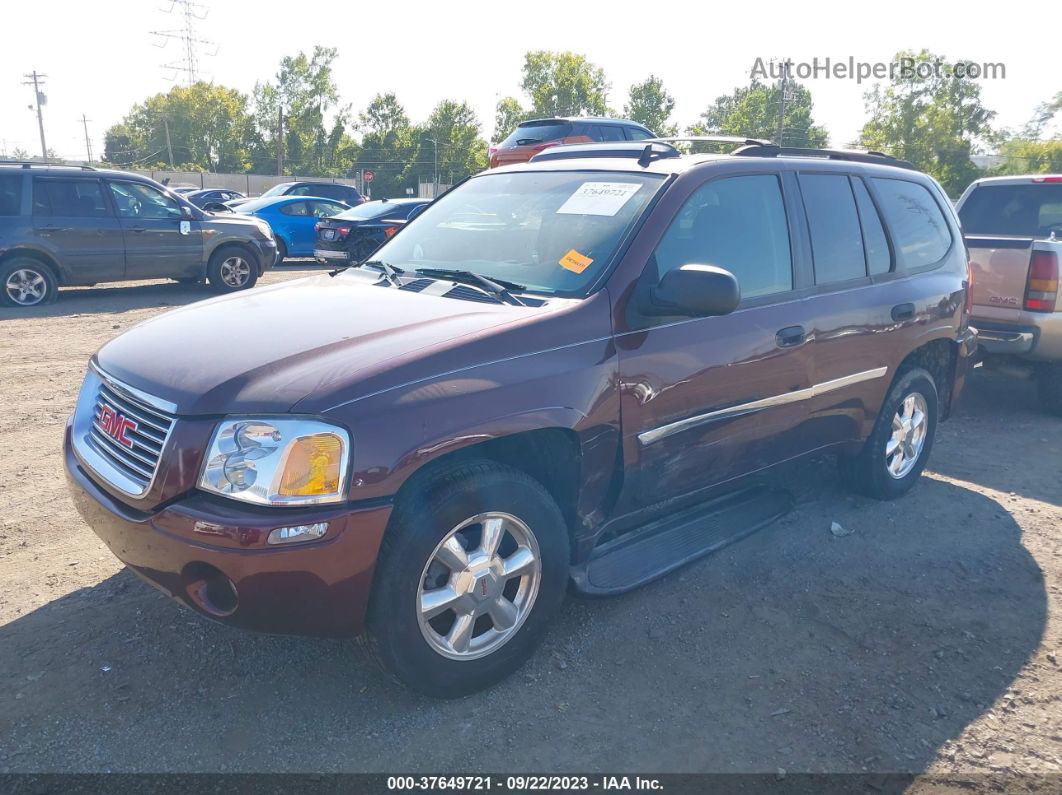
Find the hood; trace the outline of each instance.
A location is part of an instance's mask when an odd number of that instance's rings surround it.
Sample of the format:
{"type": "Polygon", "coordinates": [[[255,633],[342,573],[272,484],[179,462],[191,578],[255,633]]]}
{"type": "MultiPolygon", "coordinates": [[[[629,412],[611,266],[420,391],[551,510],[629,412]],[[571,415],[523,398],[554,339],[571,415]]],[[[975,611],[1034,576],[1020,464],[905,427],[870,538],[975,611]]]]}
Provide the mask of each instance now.
{"type": "Polygon", "coordinates": [[[378,274],[355,268],[334,279],[325,274],[199,302],[152,318],[106,344],[97,354],[98,364],[106,373],[134,387],[176,404],[179,415],[267,412],[286,412],[308,395],[319,399],[308,403],[327,406],[329,400],[350,400],[397,384],[471,365],[468,354],[454,353],[499,327],[537,321],[552,313],[547,306],[532,308],[476,302],[378,286],[378,274]]]}

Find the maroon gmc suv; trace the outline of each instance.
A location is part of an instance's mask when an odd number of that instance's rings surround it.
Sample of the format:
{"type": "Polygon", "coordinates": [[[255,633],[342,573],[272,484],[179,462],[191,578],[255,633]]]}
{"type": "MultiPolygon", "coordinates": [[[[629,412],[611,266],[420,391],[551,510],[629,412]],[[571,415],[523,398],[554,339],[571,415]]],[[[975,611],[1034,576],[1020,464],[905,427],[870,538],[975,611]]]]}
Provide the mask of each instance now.
{"type": "Polygon", "coordinates": [[[958,224],[947,197],[932,179],[884,155],[832,150],[797,150],[746,140],[730,155],[687,155],[674,142],[645,141],[576,145],[544,151],[530,162],[479,174],[443,195],[360,266],[203,302],[154,317],[109,342],[93,357],[66,434],[65,459],[72,492],[83,517],[117,556],[146,580],[194,610],[225,623],[266,631],[339,636],[368,631],[369,646],[386,666],[414,689],[449,697],[496,683],[528,658],[570,586],[587,595],[617,594],[640,585],[769,523],[789,508],[791,496],[758,474],[797,457],[829,450],[842,458],[842,478],[861,493],[888,500],[903,494],[920,478],[940,421],[958,396],[977,337],[968,325],[968,262],[958,224]]]}

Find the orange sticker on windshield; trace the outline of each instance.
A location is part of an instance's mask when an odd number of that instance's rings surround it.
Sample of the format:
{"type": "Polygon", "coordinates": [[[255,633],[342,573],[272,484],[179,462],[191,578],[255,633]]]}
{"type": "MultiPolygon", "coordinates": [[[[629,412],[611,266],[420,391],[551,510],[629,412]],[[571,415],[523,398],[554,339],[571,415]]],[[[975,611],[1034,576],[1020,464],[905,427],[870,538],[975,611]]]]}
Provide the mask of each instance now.
{"type": "Polygon", "coordinates": [[[585,256],[574,249],[570,249],[558,262],[564,268],[578,274],[583,272],[593,261],[591,258],[585,256]]]}

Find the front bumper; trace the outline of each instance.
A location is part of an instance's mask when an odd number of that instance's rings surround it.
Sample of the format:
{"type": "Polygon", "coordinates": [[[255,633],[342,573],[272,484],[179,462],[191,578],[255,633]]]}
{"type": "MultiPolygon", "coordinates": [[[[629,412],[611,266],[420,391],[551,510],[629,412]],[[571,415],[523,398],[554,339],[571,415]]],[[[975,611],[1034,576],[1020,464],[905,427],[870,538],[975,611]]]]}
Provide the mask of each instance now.
{"type": "Polygon", "coordinates": [[[258,249],[259,253],[260,268],[262,273],[273,268],[276,263],[278,251],[277,245],[275,239],[256,239],[255,243],[258,249]]]}
{"type": "Polygon", "coordinates": [[[78,462],[72,450],[68,426],[64,446],[66,472],[71,495],[80,515],[118,558],[140,576],[181,603],[206,616],[230,625],[266,632],[324,636],[349,636],[362,631],[379,545],[391,514],[391,504],[299,509],[260,509],[196,493],[164,505],[150,514],[130,508],[99,487],[78,462]],[[328,521],[328,533],[318,541],[288,546],[264,546],[271,528],[328,521]]]}

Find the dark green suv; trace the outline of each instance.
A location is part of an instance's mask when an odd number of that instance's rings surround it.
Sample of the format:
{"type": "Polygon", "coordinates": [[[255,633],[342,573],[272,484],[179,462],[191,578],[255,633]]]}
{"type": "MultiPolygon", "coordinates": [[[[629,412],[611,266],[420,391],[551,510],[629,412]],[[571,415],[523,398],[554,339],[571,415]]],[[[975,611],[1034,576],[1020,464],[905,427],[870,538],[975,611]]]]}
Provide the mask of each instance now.
{"type": "Polygon", "coordinates": [[[0,162],[0,304],[18,307],[35,306],[55,301],[59,286],[95,284],[101,282],[169,278],[192,284],[205,278],[216,291],[229,292],[249,288],[276,260],[276,242],[266,222],[245,216],[217,216],[208,214],[151,179],[127,172],[25,163],[0,162]]]}

